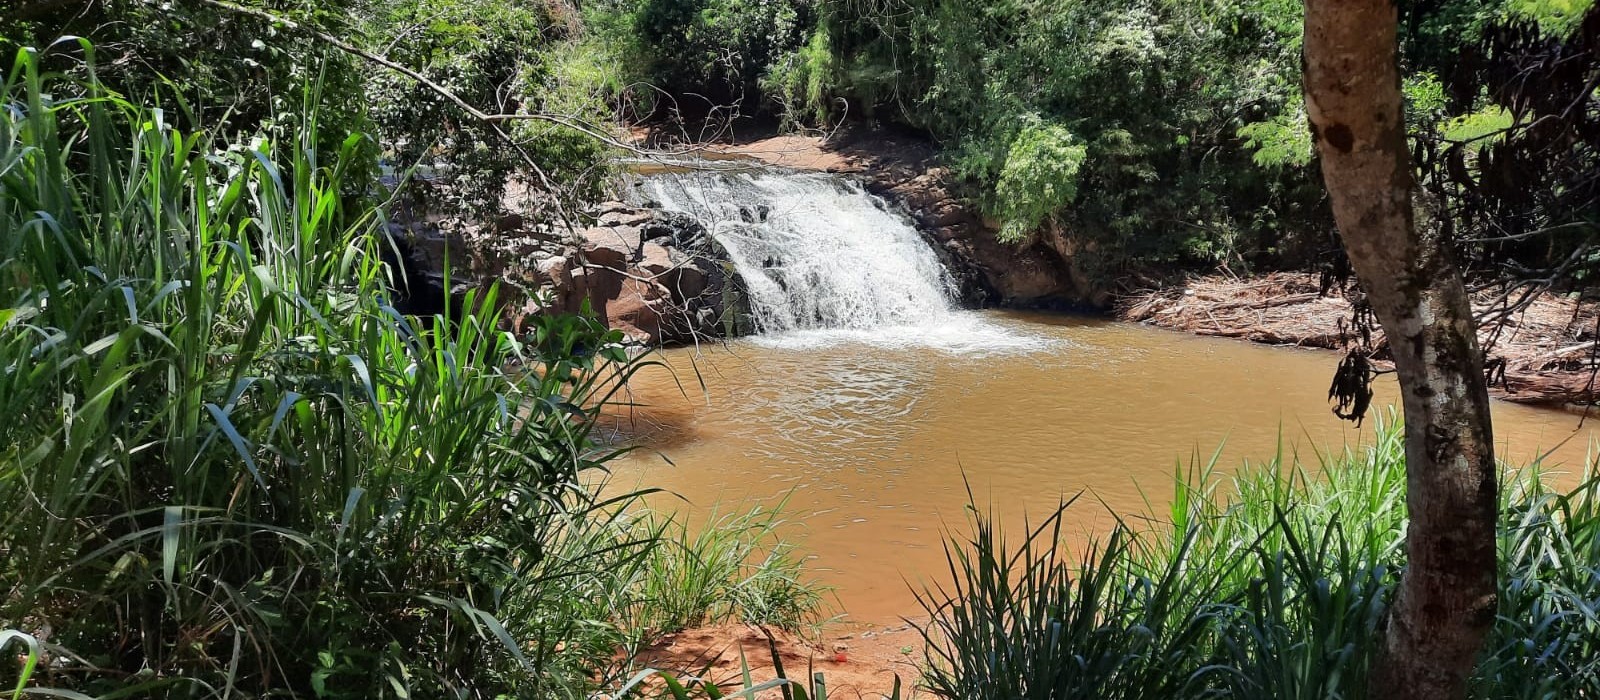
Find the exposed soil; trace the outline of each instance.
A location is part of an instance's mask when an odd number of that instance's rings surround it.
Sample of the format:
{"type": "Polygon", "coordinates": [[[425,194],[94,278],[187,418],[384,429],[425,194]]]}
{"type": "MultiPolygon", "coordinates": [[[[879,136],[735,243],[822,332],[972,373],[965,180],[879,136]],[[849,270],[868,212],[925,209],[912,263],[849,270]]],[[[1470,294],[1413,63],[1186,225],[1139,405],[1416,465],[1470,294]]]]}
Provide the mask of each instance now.
{"type": "MultiPolygon", "coordinates": [[[[1239,338],[1261,343],[1337,349],[1346,348],[1354,307],[1351,294],[1320,294],[1319,277],[1309,273],[1274,273],[1262,277],[1238,278],[1217,275],[1193,278],[1180,285],[1140,292],[1123,298],[1114,308],[1117,318],[1203,335],[1239,338]]],[[[1485,291],[1474,296],[1474,309],[1482,324],[1479,335],[1491,366],[1503,361],[1504,373],[1491,376],[1491,390],[1498,398],[1518,403],[1548,405],[1595,404],[1600,401],[1600,382],[1594,379],[1597,343],[1600,338],[1600,305],[1546,292],[1532,298],[1525,308],[1506,315],[1496,293],[1485,291]]],[[[1373,347],[1382,348],[1381,330],[1372,339],[1373,347]]]]}
{"type": "MultiPolygon", "coordinates": [[[[927,693],[914,691],[922,658],[923,640],[920,633],[909,625],[891,627],[836,630],[812,641],[793,634],[744,624],[727,624],[684,631],[666,636],[641,652],[641,665],[670,673],[681,680],[686,677],[703,678],[727,691],[744,688],[743,669],[747,662],[753,683],[759,684],[778,677],[772,651],[776,648],[786,679],[804,679],[821,673],[829,698],[876,700],[891,695],[897,676],[902,684],[901,698],[926,697],[927,693]]],[[[782,692],[775,688],[757,696],[763,700],[781,698],[782,692]]]]}

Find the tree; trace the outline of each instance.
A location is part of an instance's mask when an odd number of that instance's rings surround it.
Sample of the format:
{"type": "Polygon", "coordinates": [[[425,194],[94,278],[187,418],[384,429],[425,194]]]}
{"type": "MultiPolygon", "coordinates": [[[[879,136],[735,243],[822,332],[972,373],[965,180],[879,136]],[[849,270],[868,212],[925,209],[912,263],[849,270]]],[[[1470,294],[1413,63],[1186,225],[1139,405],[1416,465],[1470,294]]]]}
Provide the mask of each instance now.
{"type": "Polygon", "coordinates": [[[1397,54],[1397,10],[1393,0],[1305,0],[1304,87],[1313,135],[1337,224],[1351,263],[1391,347],[1403,398],[1407,465],[1408,563],[1388,615],[1382,646],[1370,682],[1374,697],[1464,698],[1468,676],[1496,613],[1496,478],[1488,394],[1481,370],[1483,362],[1464,282],[1444,236],[1435,228],[1418,225],[1413,198],[1416,182],[1407,146],[1397,54]]]}

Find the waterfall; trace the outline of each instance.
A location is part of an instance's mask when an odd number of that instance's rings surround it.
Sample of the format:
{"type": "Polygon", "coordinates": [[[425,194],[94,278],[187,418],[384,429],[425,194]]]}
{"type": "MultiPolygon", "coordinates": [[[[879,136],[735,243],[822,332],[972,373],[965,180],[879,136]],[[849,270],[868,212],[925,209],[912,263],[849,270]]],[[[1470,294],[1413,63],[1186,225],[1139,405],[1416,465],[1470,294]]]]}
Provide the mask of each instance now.
{"type": "Polygon", "coordinates": [[[825,174],[763,170],[695,169],[641,176],[634,197],[699,218],[726,251],[747,292],[760,340],[774,344],[813,345],[859,340],[880,345],[920,345],[958,350],[1014,348],[1020,339],[957,308],[956,285],[935,252],[906,217],[853,181],[825,174]]]}

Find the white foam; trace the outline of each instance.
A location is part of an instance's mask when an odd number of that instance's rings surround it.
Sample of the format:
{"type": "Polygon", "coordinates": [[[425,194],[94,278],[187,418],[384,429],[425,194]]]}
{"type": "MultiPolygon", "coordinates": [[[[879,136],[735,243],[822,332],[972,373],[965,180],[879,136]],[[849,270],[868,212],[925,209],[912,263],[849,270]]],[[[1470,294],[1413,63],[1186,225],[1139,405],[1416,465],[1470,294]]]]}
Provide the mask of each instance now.
{"type": "Polygon", "coordinates": [[[702,220],[726,251],[744,283],[759,335],[751,341],[770,347],[805,349],[858,342],[879,347],[931,348],[956,354],[1030,353],[1053,345],[1050,340],[1007,329],[956,308],[956,286],[931,247],[905,217],[852,181],[819,173],[694,171],[653,175],[641,179],[642,194],[668,209],[690,214],[702,220]]]}
{"type": "Polygon", "coordinates": [[[958,312],[937,323],[913,325],[895,325],[869,329],[845,328],[827,328],[799,330],[757,335],[747,341],[761,346],[783,349],[812,349],[852,343],[887,349],[902,349],[933,350],[955,355],[987,356],[1025,354],[1050,351],[1058,348],[1063,341],[1014,330],[989,321],[974,312],[958,312]]]}

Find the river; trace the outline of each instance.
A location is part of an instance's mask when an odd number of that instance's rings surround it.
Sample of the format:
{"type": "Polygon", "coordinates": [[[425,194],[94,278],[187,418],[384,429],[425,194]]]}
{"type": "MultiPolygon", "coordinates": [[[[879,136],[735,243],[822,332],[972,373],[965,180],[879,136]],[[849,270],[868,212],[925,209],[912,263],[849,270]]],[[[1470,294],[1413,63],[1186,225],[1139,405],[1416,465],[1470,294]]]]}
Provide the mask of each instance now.
{"type": "MultiPolygon", "coordinates": [[[[1333,416],[1325,397],[1338,357],[1332,352],[1268,347],[1075,316],[957,309],[950,281],[925,242],[891,208],[850,184],[820,175],[684,173],[647,178],[642,188],[653,201],[702,217],[729,251],[747,284],[760,333],[752,338],[663,351],[629,386],[634,406],[613,426],[639,447],[615,465],[613,487],[660,487],[678,496],[652,498],[651,505],[699,522],[708,514],[786,501],[787,533],[810,558],[810,567],[853,620],[877,624],[918,613],[913,588],[938,583],[946,567],[942,538],[966,531],[969,503],[996,510],[1012,524],[1082,493],[1070,519],[1082,537],[1106,531],[1114,514],[1134,516],[1167,506],[1175,474],[1216,455],[1223,471],[1282,452],[1316,466],[1317,451],[1357,446],[1372,437],[1375,419],[1360,428],[1333,416]]],[[[1594,433],[1576,414],[1497,403],[1494,428],[1502,459],[1521,464],[1555,448],[1546,463],[1580,472],[1594,433]]],[[[1397,394],[1391,377],[1376,386],[1375,406],[1392,404],[1397,394]]]]}
{"type": "MultiPolygon", "coordinates": [[[[1279,448],[1315,465],[1317,451],[1371,440],[1374,420],[1359,428],[1333,416],[1324,397],[1338,357],[1332,352],[1268,347],[1093,319],[1007,312],[973,312],[1010,342],[1029,337],[1039,345],[996,352],[844,342],[823,346],[751,342],[664,351],[632,384],[632,399],[645,405],[630,411],[626,426],[640,447],[617,464],[615,485],[663,487],[684,499],[657,498],[654,505],[693,517],[788,499],[785,512],[819,579],[835,588],[840,605],[857,621],[884,622],[917,612],[911,585],[934,581],[945,567],[941,533],[964,531],[969,485],[979,507],[993,505],[1015,521],[1023,512],[1044,513],[1061,499],[1085,492],[1071,512],[1084,531],[1102,531],[1111,524],[1106,511],[1130,515],[1166,506],[1174,471],[1219,452],[1221,469],[1272,457],[1279,448]]],[[[1494,424],[1501,457],[1520,464],[1561,444],[1548,461],[1578,472],[1594,433],[1577,415],[1496,402],[1494,424]]],[[[1388,405],[1397,397],[1391,379],[1378,385],[1375,404],[1388,405]]]]}

